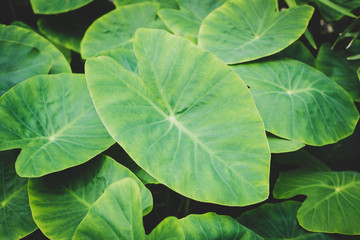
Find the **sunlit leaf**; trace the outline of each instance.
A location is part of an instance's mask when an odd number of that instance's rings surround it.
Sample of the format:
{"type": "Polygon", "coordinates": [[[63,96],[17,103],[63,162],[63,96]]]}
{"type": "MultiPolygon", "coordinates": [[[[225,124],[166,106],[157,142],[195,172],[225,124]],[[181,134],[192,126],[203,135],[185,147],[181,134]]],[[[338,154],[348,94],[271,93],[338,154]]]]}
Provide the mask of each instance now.
{"type": "Polygon", "coordinates": [[[182,38],[174,36],[162,30],[140,29],[135,36],[134,47],[139,69],[139,74],[128,71],[112,58],[100,57],[88,60],[85,67],[88,86],[97,110],[110,134],[125,150],[136,163],[153,177],[179,193],[197,200],[229,205],[245,205],[262,201],[268,197],[269,151],[263,125],[247,87],[233,71],[210,53],[194,45],[182,38]]]}
{"type": "Polygon", "coordinates": [[[93,1],[94,0],[50,0],[52,1],[44,0],[30,0],[34,13],[39,14],[54,14],[66,12],[79,8],[93,1]]]}
{"type": "Polygon", "coordinates": [[[262,0],[242,1],[234,0],[230,0],[207,16],[200,27],[199,38],[199,45],[209,50],[226,63],[233,64],[252,60],[271,55],[280,51],[288,46],[300,37],[305,31],[314,10],[311,6],[294,7],[287,10],[277,12],[275,9],[275,1],[271,0],[266,1],[262,0]]]}
{"type": "Polygon", "coordinates": [[[83,75],[69,74],[57,74],[40,76],[29,79],[17,85],[0,98],[0,141],[0,150],[21,148],[22,150],[16,162],[16,171],[20,176],[29,177],[37,177],[84,163],[112,145],[113,141],[107,132],[96,112],[89,94],[83,75]]]}
{"type": "Polygon", "coordinates": [[[289,60],[267,61],[267,62],[243,64],[232,67],[246,83],[249,86],[252,93],[257,107],[265,124],[265,129],[271,133],[287,139],[299,141],[309,145],[314,145],[319,146],[336,142],[350,135],[354,130],[357,122],[359,118],[359,114],[350,96],[341,88],[322,73],[311,67],[298,61],[287,59],[289,60]]]}
{"type": "Polygon", "coordinates": [[[360,205],[360,174],[356,172],[318,172],[296,171],[281,173],[276,183],[274,191],[274,197],[282,199],[286,199],[291,198],[297,195],[306,195],[307,198],[298,211],[297,218],[302,227],[309,231],[318,232],[350,234],[360,234],[360,205]]]}

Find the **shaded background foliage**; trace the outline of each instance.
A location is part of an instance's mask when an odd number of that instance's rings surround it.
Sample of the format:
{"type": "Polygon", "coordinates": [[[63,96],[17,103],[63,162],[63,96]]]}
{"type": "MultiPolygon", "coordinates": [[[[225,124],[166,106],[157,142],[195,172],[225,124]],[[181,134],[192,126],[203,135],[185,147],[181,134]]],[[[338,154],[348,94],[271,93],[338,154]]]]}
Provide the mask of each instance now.
{"type": "MultiPolygon", "coordinates": [[[[228,215],[236,218],[246,211],[256,208],[264,203],[264,202],[246,207],[229,207],[212,204],[198,202],[184,197],[168,188],[162,185],[147,185],[153,195],[154,203],[154,209],[150,214],[144,217],[144,224],[147,234],[167,216],[174,216],[181,218],[191,213],[201,214],[211,211],[220,214],[228,215]]],[[[37,22],[40,18],[44,17],[49,19],[55,23],[61,19],[70,19],[74,16],[82,20],[74,31],[80,36],[92,22],[99,17],[115,8],[111,2],[104,0],[97,0],[77,10],[57,16],[47,16],[35,15],[32,11],[29,0],[7,0],[0,9],[0,23],[8,25],[15,21],[20,21],[25,23],[36,30],[38,26],[37,22]]],[[[305,149],[329,165],[331,169],[339,171],[344,171],[348,170],[360,172],[359,158],[360,134],[359,123],[353,135],[336,143],[322,147],[316,147],[306,146],[305,149]]],[[[309,29],[313,36],[318,47],[327,42],[334,43],[342,31],[353,22],[353,19],[347,18],[343,18],[338,21],[333,22],[329,22],[324,19],[317,7],[309,25],[309,29]]],[[[272,157],[270,181],[270,192],[273,191],[274,185],[281,172],[296,168],[293,166],[285,165],[276,160],[283,154],[274,154],[272,157]]],[[[115,144],[109,149],[105,153],[131,169],[136,169],[136,165],[119,145],[115,144]]],[[[80,54],[72,51],[70,56],[72,60],[71,67],[74,73],[84,73],[84,60],[82,60],[80,54]]],[[[24,239],[48,239],[38,230],[24,239]]],[[[300,40],[305,44],[314,56],[318,53],[306,40],[303,35],[300,40]]],[[[273,203],[282,202],[282,200],[276,199],[271,194],[265,203],[273,203]]],[[[336,49],[345,49],[348,41],[341,41],[337,44],[336,49]]],[[[305,196],[297,196],[292,200],[304,200],[305,196]]],[[[346,239],[358,239],[358,236],[346,236],[346,239]]],[[[338,239],[344,239],[343,235],[333,234],[338,239]]],[[[285,7],[285,3],[281,1],[280,8],[285,7]]],[[[355,10],[354,13],[358,15],[360,10],[355,10]]],[[[360,104],[356,103],[358,110],[360,109],[360,104]]],[[[69,21],[65,25],[73,23],[69,21]]]]}

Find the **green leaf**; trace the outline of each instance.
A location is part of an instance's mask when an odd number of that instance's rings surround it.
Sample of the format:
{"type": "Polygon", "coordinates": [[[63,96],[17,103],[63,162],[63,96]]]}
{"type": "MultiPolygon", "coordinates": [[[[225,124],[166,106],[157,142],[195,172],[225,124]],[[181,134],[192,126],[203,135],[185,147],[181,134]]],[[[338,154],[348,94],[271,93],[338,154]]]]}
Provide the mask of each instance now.
{"type": "Polygon", "coordinates": [[[265,128],[267,131],[283,138],[299,141],[309,145],[319,146],[336,142],[350,135],[353,131],[359,118],[359,114],[351,98],[345,91],[323,74],[315,69],[303,63],[293,60],[280,60],[257,63],[243,64],[232,67],[248,85],[252,93],[257,107],[265,124],[265,128]]]}
{"type": "Polygon", "coordinates": [[[265,200],[268,195],[269,159],[269,150],[262,122],[256,109],[249,91],[246,86],[232,70],[210,53],[194,45],[187,40],[172,35],[162,30],[146,29],[139,29],[135,35],[134,46],[140,72],[139,75],[127,70],[114,60],[108,57],[100,57],[88,60],[85,67],[88,86],[96,108],[110,134],[124,149],[136,163],[153,177],[177,192],[200,201],[239,206],[251,204],[265,200]]]}
{"type": "Polygon", "coordinates": [[[0,24],[0,40],[10,41],[31,46],[37,48],[40,52],[51,55],[53,59],[53,63],[51,67],[50,73],[71,73],[71,69],[69,64],[63,54],[54,46],[48,41],[35,32],[26,28],[17,26],[7,26],[0,24]]]}
{"type": "Polygon", "coordinates": [[[138,207],[141,206],[141,197],[140,190],[137,183],[130,178],[125,178],[110,185],[94,204],[91,207],[89,211],[77,228],[73,238],[74,240],[99,239],[111,239],[126,240],[130,239],[143,240],[145,239],[145,233],[142,221],[142,214],[138,207]]]}
{"type": "Polygon", "coordinates": [[[21,148],[22,150],[16,162],[16,170],[19,175],[25,177],[37,177],[84,163],[113,144],[113,140],[107,132],[96,112],[89,94],[84,75],[66,74],[40,76],[29,79],[17,85],[0,98],[0,138],[0,150],[5,150],[17,148],[21,148]]]}
{"type": "Polygon", "coordinates": [[[159,11],[158,14],[168,28],[172,31],[177,35],[187,38],[196,44],[199,30],[202,22],[207,15],[215,9],[222,5],[226,0],[204,0],[200,1],[188,0],[177,0],[180,6],[180,10],[172,9],[164,9],[159,11]]]}
{"type": "Polygon", "coordinates": [[[357,235],[360,234],[360,174],[356,172],[317,172],[295,171],[291,171],[286,173],[281,173],[279,178],[276,183],[274,191],[274,197],[282,199],[286,199],[291,198],[297,195],[306,195],[307,198],[298,211],[297,218],[302,227],[309,231],[317,232],[336,233],[357,235]]]}
{"type": "Polygon", "coordinates": [[[33,10],[35,14],[56,14],[70,11],[81,7],[93,1],[93,0],[63,0],[50,0],[52,1],[44,0],[30,0],[32,7],[33,10]]]}
{"type": "Polygon", "coordinates": [[[293,201],[287,201],[282,203],[274,204],[265,204],[257,208],[248,211],[241,215],[238,219],[240,223],[247,227],[266,239],[277,240],[329,240],[334,238],[322,233],[312,233],[304,230],[298,223],[296,219],[296,215],[301,203],[293,201]]]}
{"type": "Polygon", "coordinates": [[[113,1],[116,7],[120,7],[126,5],[140,3],[147,2],[151,2],[160,3],[161,8],[167,8],[178,9],[178,4],[176,0],[115,0],[113,1]]]}
{"type": "Polygon", "coordinates": [[[334,81],[344,88],[352,97],[354,101],[360,101],[360,84],[359,80],[357,76],[357,67],[353,66],[347,61],[346,56],[343,52],[332,50],[329,44],[325,44],[320,47],[318,55],[316,59],[316,67],[330,77],[334,81]]]}
{"type": "Polygon", "coordinates": [[[147,240],[185,240],[185,235],[181,224],[179,220],[175,217],[167,217],[156,226],[151,233],[147,236],[147,240]]]}
{"type": "Polygon", "coordinates": [[[8,151],[4,152],[0,152],[0,183],[1,181],[0,190],[0,238],[10,240],[21,239],[37,229],[37,227],[33,221],[29,203],[27,187],[28,180],[17,176],[14,165],[17,155],[17,151],[8,151]]]}
{"type": "Polygon", "coordinates": [[[295,166],[300,167],[301,170],[312,171],[331,171],[331,170],[327,165],[304,149],[291,153],[281,154],[277,155],[272,159],[276,162],[279,162],[287,165],[291,165],[295,166]]]}
{"type": "Polygon", "coordinates": [[[9,41],[0,40],[0,96],[2,95],[15,85],[29,78],[42,74],[47,74],[49,71],[53,61],[51,56],[41,52],[36,48],[26,45],[15,42],[9,41]]]}
{"type": "Polygon", "coordinates": [[[203,47],[209,50],[226,63],[233,64],[252,60],[271,55],[280,51],[288,46],[300,37],[305,31],[314,10],[311,6],[294,7],[280,12],[275,11],[275,1],[266,1],[260,0],[244,1],[230,0],[214,11],[207,16],[200,27],[199,38],[199,46],[203,47]]]}
{"type": "Polygon", "coordinates": [[[315,67],[315,59],[311,52],[309,50],[302,42],[298,41],[296,41],[288,47],[282,51],[273,56],[276,58],[289,58],[301,61],[313,67],[315,67]]]}
{"type": "Polygon", "coordinates": [[[306,145],[301,142],[297,141],[293,141],[286,139],[280,138],[276,136],[271,134],[267,134],[267,137],[269,144],[271,152],[272,153],[282,153],[295,151],[305,146],[306,145]]]}
{"type": "Polygon", "coordinates": [[[214,213],[208,213],[201,215],[190,215],[184,218],[179,220],[183,228],[185,235],[185,239],[212,239],[225,240],[229,239],[242,240],[260,240],[264,238],[262,238],[252,231],[240,224],[234,219],[229,216],[222,215],[218,215],[214,213]]]}
{"type": "Polygon", "coordinates": [[[87,30],[81,44],[81,54],[84,59],[94,56],[102,51],[120,48],[133,49],[133,36],[136,30],[141,27],[152,28],[166,28],[162,21],[157,17],[156,13],[160,8],[160,4],[156,3],[145,2],[143,3],[128,5],[121,7],[97,19],[87,30]]]}
{"type": "MultiPolygon", "coordinates": [[[[139,198],[142,203],[142,209],[140,204],[136,206],[141,218],[143,208],[143,214],[149,213],[152,208],[152,197],[150,192],[136,177],[131,171],[119,164],[109,157],[103,155],[94,159],[83,165],[58,173],[36,179],[30,179],[29,184],[29,194],[30,204],[34,219],[36,223],[44,234],[51,239],[72,239],[72,238],[82,221],[86,219],[93,206],[96,206],[101,197],[109,186],[121,179],[128,178],[135,180],[140,189],[141,195],[139,198]]],[[[130,199],[126,197],[126,189],[117,189],[118,196],[125,197],[129,205],[131,203],[130,199]]],[[[111,214],[117,218],[121,218],[121,212],[115,211],[111,214]]],[[[117,207],[109,203],[105,206],[106,208],[117,207]]],[[[96,238],[99,239],[113,239],[111,238],[96,238]]],[[[125,208],[125,212],[131,210],[125,208]]],[[[121,228],[122,224],[117,227],[121,228]]]]}

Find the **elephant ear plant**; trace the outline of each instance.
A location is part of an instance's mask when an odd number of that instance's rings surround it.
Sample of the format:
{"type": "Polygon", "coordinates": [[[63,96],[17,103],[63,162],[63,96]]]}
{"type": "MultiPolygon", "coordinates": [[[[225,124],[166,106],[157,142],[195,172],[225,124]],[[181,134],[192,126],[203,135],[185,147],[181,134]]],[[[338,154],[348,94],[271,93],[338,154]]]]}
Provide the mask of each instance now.
{"type": "Polygon", "coordinates": [[[317,0],[135,0],[77,0],[71,1],[15,0],[0,4],[6,11],[0,21],[0,239],[95,239],[224,239],[256,240],[269,239],[358,239],[360,234],[360,170],[356,165],[359,158],[360,130],[357,126],[359,115],[360,70],[359,1],[317,0]]]}

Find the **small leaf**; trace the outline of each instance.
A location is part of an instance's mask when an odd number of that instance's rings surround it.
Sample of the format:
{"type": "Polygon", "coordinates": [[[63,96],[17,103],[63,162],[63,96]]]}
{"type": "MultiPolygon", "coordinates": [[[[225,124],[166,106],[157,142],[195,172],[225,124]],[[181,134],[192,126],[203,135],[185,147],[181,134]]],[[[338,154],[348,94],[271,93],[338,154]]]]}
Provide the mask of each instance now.
{"type": "Polygon", "coordinates": [[[200,26],[203,20],[209,13],[223,4],[227,0],[200,0],[202,1],[194,0],[177,0],[180,6],[180,10],[170,9],[163,9],[158,12],[159,17],[163,20],[167,27],[177,35],[187,38],[196,44],[200,26]]]}
{"type": "Polygon", "coordinates": [[[157,180],[184,195],[202,201],[230,205],[246,205],[265,200],[268,194],[269,150],[262,122],[256,109],[249,91],[246,86],[232,70],[213,55],[182,38],[174,36],[162,30],[146,29],[139,29],[135,35],[134,47],[139,69],[139,74],[128,71],[112,58],[106,57],[99,57],[87,60],[85,69],[88,86],[97,110],[110,134],[124,149],[137,164],[157,180]]]}
{"type": "Polygon", "coordinates": [[[49,71],[52,64],[53,60],[51,56],[41,52],[36,48],[16,42],[0,40],[0,96],[2,95],[15,85],[29,78],[42,74],[47,74],[49,71]]]}
{"type": "Polygon", "coordinates": [[[360,207],[360,174],[356,172],[311,172],[295,170],[285,173],[281,173],[279,178],[276,183],[274,191],[274,197],[281,199],[286,199],[291,198],[297,195],[306,195],[307,198],[298,211],[297,218],[302,227],[309,231],[318,232],[335,233],[355,235],[360,235],[360,207]]]}
{"type": "Polygon", "coordinates": [[[296,41],[288,47],[280,52],[274,55],[273,57],[278,58],[288,58],[298,60],[309,65],[313,67],[315,67],[315,59],[314,57],[308,48],[300,41],[296,41]]]}
{"type": "MultiPolygon", "coordinates": [[[[109,157],[102,155],[92,160],[85,164],[65,171],[29,181],[29,192],[30,204],[34,219],[36,223],[44,234],[51,239],[71,239],[89,213],[102,197],[106,193],[106,189],[112,184],[124,178],[130,178],[135,181],[140,189],[139,204],[134,203],[141,219],[142,215],[150,212],[152,208],[152,197],[150,192],[132,172],[109,157]]],[[[116,194],[125,199],[127,204],[133,204],[127,196],[125,189],[119,188],[116,194]]],[[[113,211],[111,215],[117,219],[121,219],[121,212],[113,211]]],[[[109,203],[104,206],[109,209],[111,207],[117,206],[109,203]]],[[[123,209],[124,213],[131,210],[132,209],[123,209]]],[[[111,238],[93,238],[96,239],[113,239],[111,238]]],[[[122,228],[123,224],[119,224],[117,227],[122,228]]],[[[126,224],[125,227],[133,227],[126,224]]]]}
{"type": "Polygon", "coordinates": [[[31,46],[36,48],[42,53],[51,55],[53,59],[53,63],[51,67],[50,73],[71,73],[71,69],[69,64],[63,54],[54,46],[48,41],[44,38],[35,32],[26,28],[13,25],[7,26],[0,24],[0,40],[10,41],[31,46]]]}
{"type": "Polygon", "coordinates": [[[340,87],[322,73],[311,67],[298,61],[288,59],[288,60],[269,61],[257,63],[243,64],[232,67],[247,84],[249,86],[254,98],[257,107],[265,124],[265,129],[269,132],[283,138],[299,141],[309,145],[320,146],[336,142],[352,134],[359,118],[359,114],[350,96],[340,87]]]}
{"type": "Polygon", "coordinates": [[[120,48],[133,49],[133,36],[136,30],[141,27],[166,29],[166,28],[162,21],[158,19],[156,13],[160,8],[160,4],[156,3],[144,2],[146,3],[142,3],[123,6],[99,18],[90,26],[86,32],[81,44],[81,54],[84,59],[94,56],[102,51],[120,48]]]}
{"type": "Polygon", "coordinates": [[[147,237],[148,240],[185,240],[185,236],[184,231],[180,222],[177,218],[173,217],[167,217],[156,226],[153,230],[147,237]]]}
{"type": "Polygon", "coordinates": [[[301,142],[297,141],[293,141],[286,139],[280,138],[276,136],[271,134],[267,134],[267,139],[268,139],[271,152],[272,153],[282,153],[295,151],[305,146],[306,145],[301,142]]]}
{"type": "Polygon", "coordinates": [[[83,75],[71,74],[59,74],[34,77],[17,85],[0,98],[0,138],[0,150],[21,148],[22,150],[16,162],[16,170],[19,175],[25,177],[38,177],[84,163],[112,145],[113,141],[107,132],[96,112],[89,94],[83,75]]]}
{"type": "Polygon", "coordinates": [[[352,13],[351,12],[350,10],[337,4],[330,0],[316,0],[319,2],[343,14],[344,15],[354,18],[357,18],[357,16],[352,13]]]}
{"type": "Polygon", "coordinates": [[[333,238],[325,234],[321,233],[312,233],[304,230],[298,223],[296,217],[297,212],[301,204],[300,202],[290,201],[280,203],[276,204],[264,204],[257,208],[248,211],[241,215],[238,219],[240,223],[247,227],[266,239],[277,240],[332,240],[333,238]]]}
{"type": "Polygon", "coordinates": [[[254,0],[250,1],[244,1],[230,0],[207,16],[200,27],[199,38],[199,46],[208,49],[224,62],[230,64],[240,63],[271,55],[280,51],[288,46],[300,37],[305,31],[314,10],[311,6],[294,7],[280,12],[275,11],[275,1],[254,0]]]}
{"type": "Polygon", "coordinates": [[[81,7],[93,1],[94,0],[50,0],[52,1],[44,0],[30,0],[33,10],[35,14],[56,14],[70,11],[81,7]]]}
{"type": "Polygon", "coordinates": [[[1,181],[0,190],[0,239],[15,240],[23,238],[37,229],[37,227],[33,220],[29,204],[28,193],[27,189],[28,181],[27,179],[18,177],[15,171],[15,161],[17,157],[17,151],[8,151],[4,152],[0,152],[0,183],[1,181]]]}

